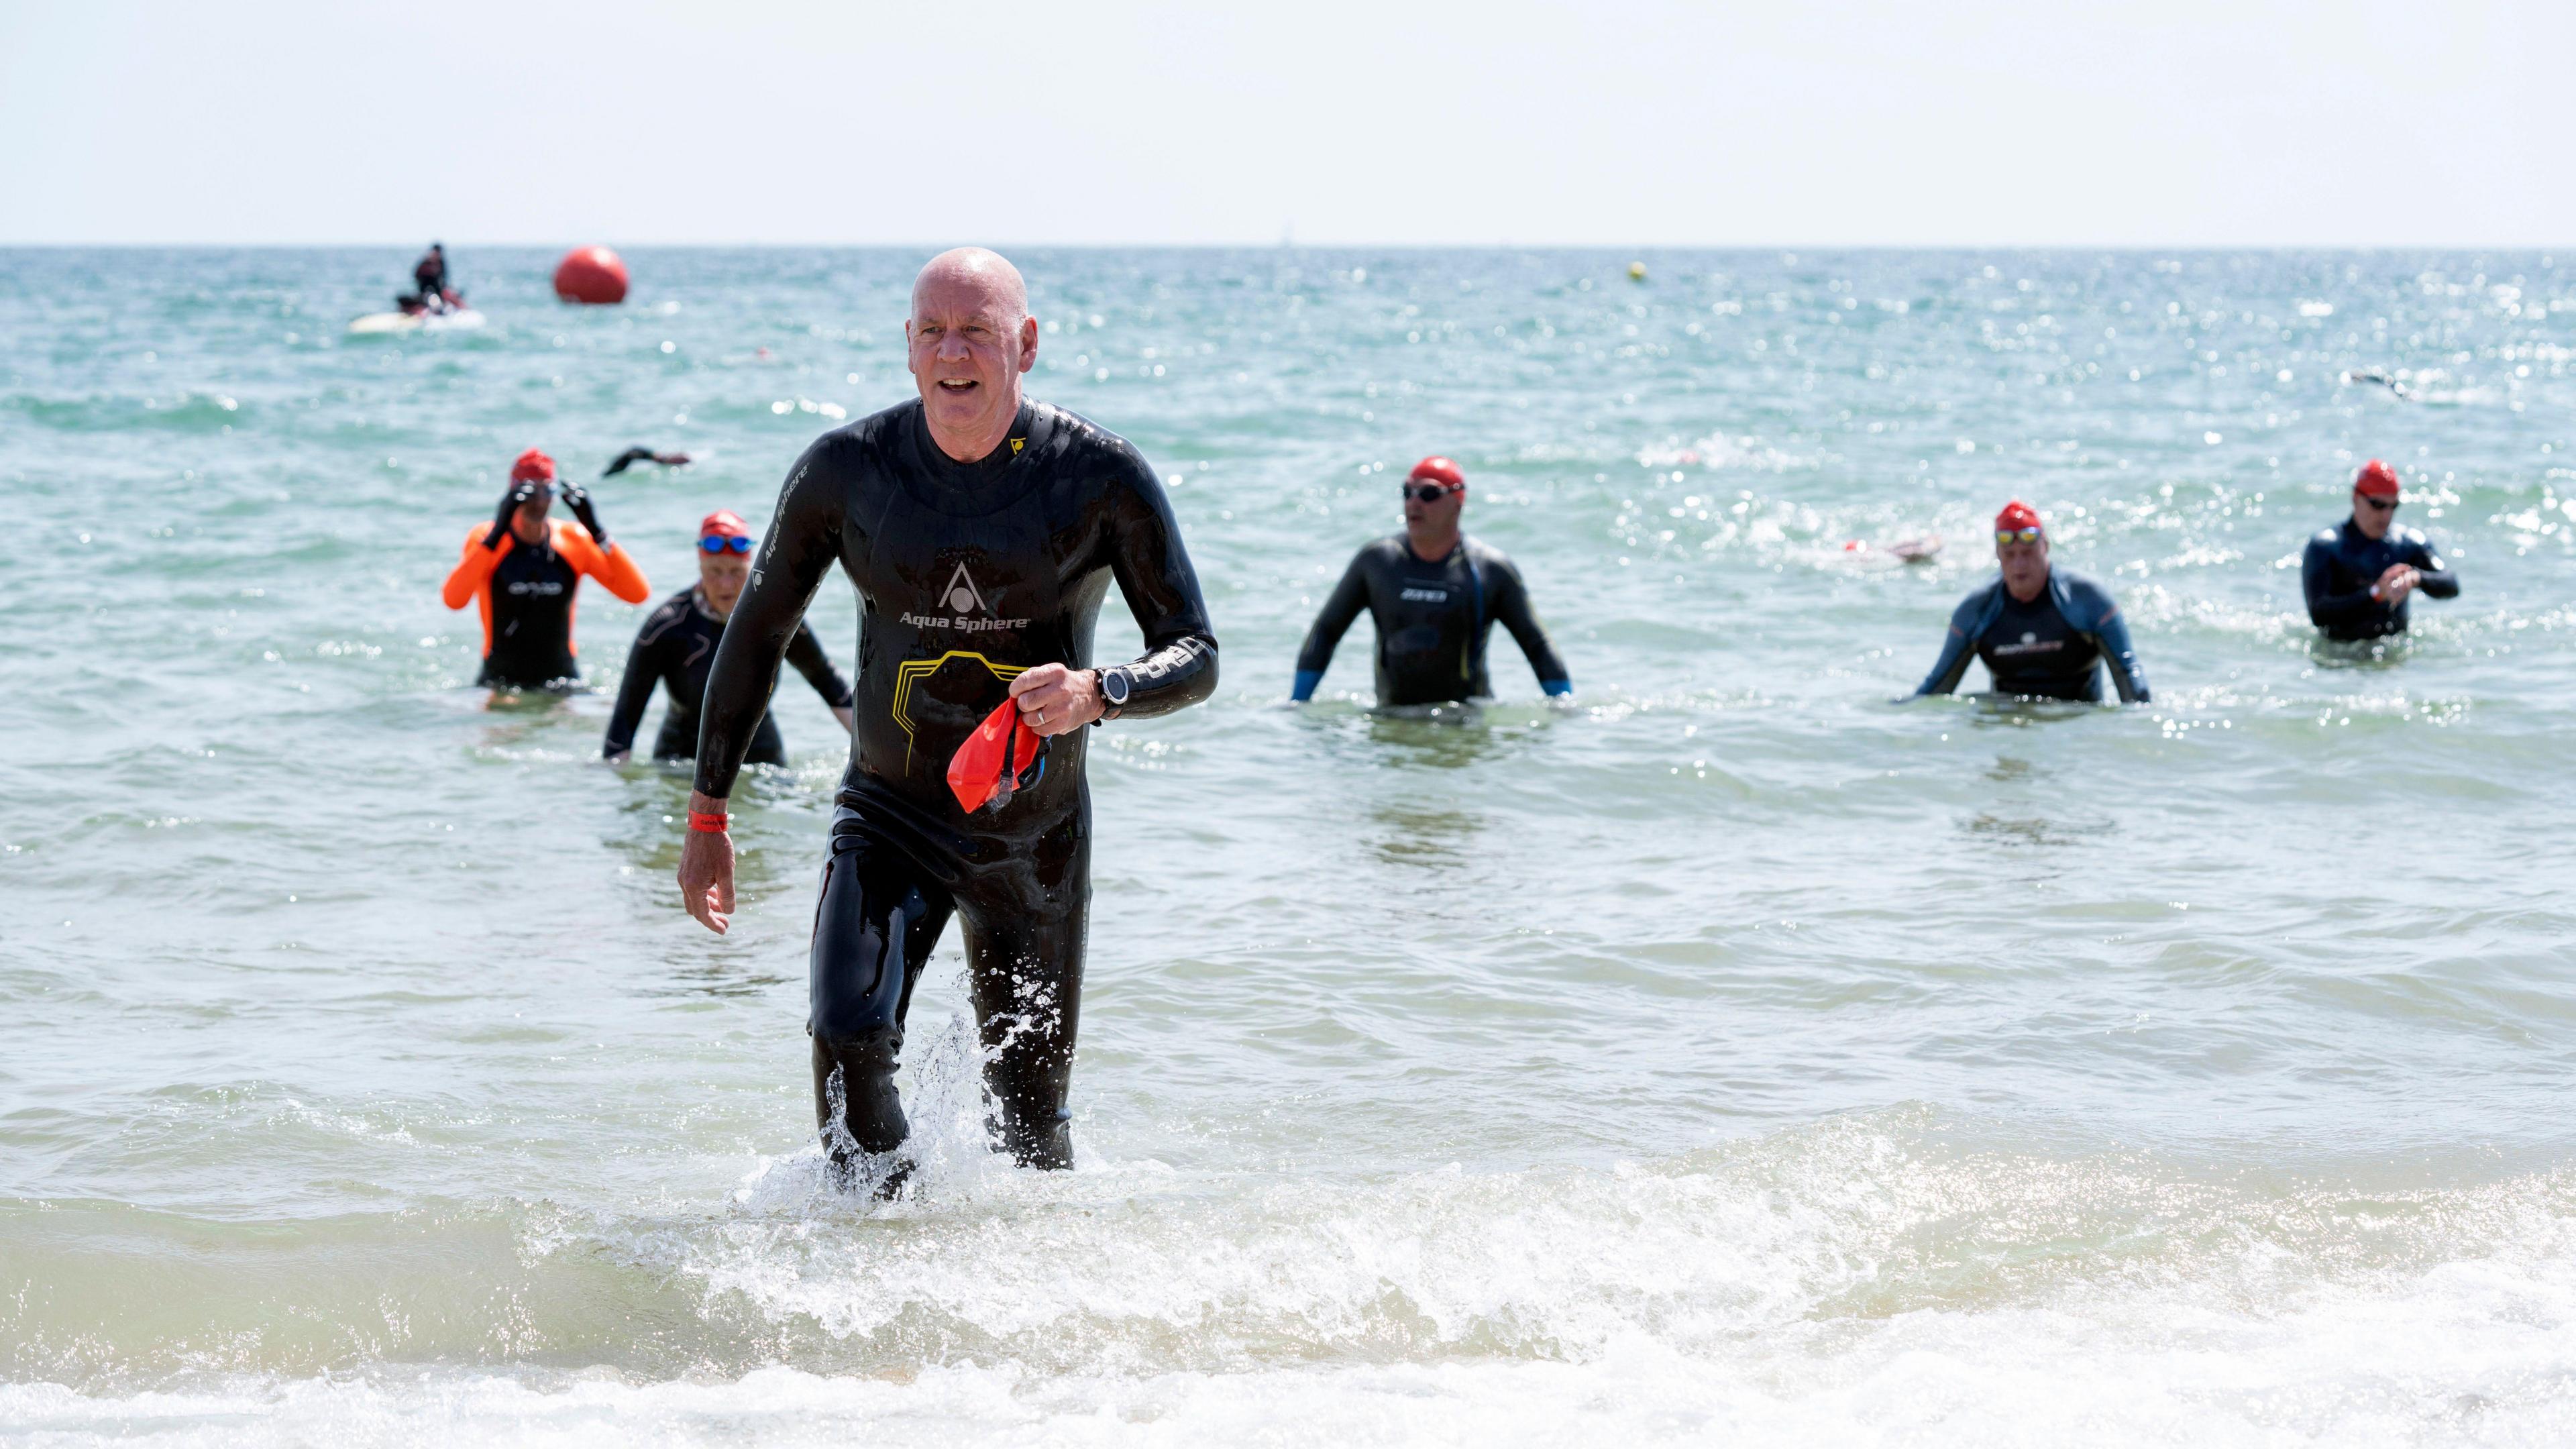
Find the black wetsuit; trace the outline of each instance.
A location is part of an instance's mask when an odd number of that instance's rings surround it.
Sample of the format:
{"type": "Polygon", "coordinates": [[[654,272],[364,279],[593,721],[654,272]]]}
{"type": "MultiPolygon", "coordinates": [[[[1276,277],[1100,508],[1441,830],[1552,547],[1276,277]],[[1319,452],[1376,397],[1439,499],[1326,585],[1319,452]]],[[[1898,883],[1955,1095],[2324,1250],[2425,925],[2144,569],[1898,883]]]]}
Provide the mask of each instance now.
{"type": "Polygon", "coordinates": [[[2444,600],[2458,595],[2459,583],[2422,532],[2392,524],[2383,538],[2373,541],[2348,518],[2340,526],[2319,532],[2306,546],[2302,572],[2305,598],[2311,621],[2335,640],[2363,640],[2404,632],[2409,626],[2407,602],[2390,605],[2370,597],[2370,591],[2390,565],[2402,562],[2415,568],[2420,575],[2419,592],[2444,600]]]}
{"type": "Polygon", "coordinates": [[[414,270],[415,291],[414,299],[422,306],[434,312],[442,306],[447,283],[444,261],[438,254],[425,254],[416,264],[414,270]]]}
{"type": "Polygon", "coordinates": [[[1916,694],[1949,694],[1958,686],[1972,657],[1983,661],[1991,673],[1996,694],[2100,702],[2100,665],[2107,661],[2119,696],[2125,702],[2150,702],[2150,689],[2115,601],[2099,585],[2073,571],[2052,567],[2046,587],[2030,602],[2015,601],[2000,577],[1968,596],[1954,612],[1944,650],[1916,694]]]}
{"type": "MultiPolygon", "coordinates": [[[[668,704],[652,753],[657,760],[691,759],[697,752],[700,707],[725,623],[701,605],[695,585],[670,597],[645,620],[630,650],[621,687],[606,731],[603,756],[630,754],[637,727],[657,685],[667,686],[668,704]]],[[[810,628],[800,620],[786,647],[785,657],[832,708],[849,708],[854,703],[850,685],[840,676],[810,628]]],[[[765,712],[745,757],[745,763],[785,765],[785,747],[773,717],[765,712]]]]}
{"type": "Polygon", "coordinates": [[[1292,698],[1310,699],[1345,631],[1365,607],[1376,628],[1375,680],[1378,703],[1391,706],[1429,704],[1487,697],[1493,693],[1486,663],[1486,646],[1492,624],[1500,622],[1519,644],[1548,695],[1570,694],[1570,677],[1531,609],[1525,584],[1512,562],[1501,552],[1466,537],[1441,560],[1427,562],[1414,554],[1405,535],[1397,534],[1362,547],[1322,608],[1297,658],[1292,698]]]}
{"type": "Polygon", "coordinates": [[[547,542],[530,544],[520,541],[496,564],[491,577],[491,639],[477,684],[534,689],[578,681],[579,667],[572,647],[573,611],[566,596],[574,591],[581,576],[573,564],[547,542]]]}
{"type": "Polygon", "coordinates": [[[1097,610],[1113,577],[1146,639],[1121,718],[1157,717],[1208,696],[1217,681],[1217,652],[1200,591],[1163,486],[1131,445],[1077,416],[1042,404],[1025,405],[1004,444],[986,459],[962,465],[940,453],[914,400],[822,436],[795,465],[717,656],[703,711],[696,788],[726,797],[776,679],[777,663],[816,588],[836,563],[854,580],[861,602],[856,732],[822,883],[811,953],[810,1009],[817,1116],[836,1161],[896,1147],[908,1131],[892,1081],[912,985],[953,912],[963,918],[973,996],[1003,1143],[1023,1164],[1070,1166],[1065,1105],[1076,1033],[1089,893],[1089,802],[1083,770],[1088,730],[1052,738],[1043,774],[994,811],[966,817],[944,781],[951,755],[1026,668],[1049,662],[1089,667],[1097,610]]]}

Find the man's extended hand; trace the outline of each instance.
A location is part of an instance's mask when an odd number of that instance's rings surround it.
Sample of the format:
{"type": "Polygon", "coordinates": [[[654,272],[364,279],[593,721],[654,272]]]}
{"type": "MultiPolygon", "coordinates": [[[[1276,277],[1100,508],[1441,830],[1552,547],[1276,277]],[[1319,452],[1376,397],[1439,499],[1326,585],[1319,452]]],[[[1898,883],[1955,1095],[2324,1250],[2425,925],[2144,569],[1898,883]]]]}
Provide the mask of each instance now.
{"type": "MultiPolygon", "coordinates": [[[[729,833],[686,830],[678,874],[683,903],[689,914],[713,932],[725,933],[730,925],[726,914],[735,909],[734,869],[735,854],[729,833]]],[[[689,808],[692,813],[725,814],[726,801],[692,792],[689,808]]]]}
{"type": "Polygon", "coordinates": [[[1023,720],[1039,736],[1061,735],[1079,729],[1100,718],[1104,711],[1097,670],[1075,670],[1053,663],[1032,667],[1015,678],[1009,686],[1010,696],[1017,702],[1023,720]]]}
{"type": "Polygon", "coordinates": [[[2402,563],[2393,563],[2383,573],[2376,586],[2376,592],[2383,603],[2393,606],[2402,603],[2420,582],[2420,574],[2413,566],[2402,563]]]}

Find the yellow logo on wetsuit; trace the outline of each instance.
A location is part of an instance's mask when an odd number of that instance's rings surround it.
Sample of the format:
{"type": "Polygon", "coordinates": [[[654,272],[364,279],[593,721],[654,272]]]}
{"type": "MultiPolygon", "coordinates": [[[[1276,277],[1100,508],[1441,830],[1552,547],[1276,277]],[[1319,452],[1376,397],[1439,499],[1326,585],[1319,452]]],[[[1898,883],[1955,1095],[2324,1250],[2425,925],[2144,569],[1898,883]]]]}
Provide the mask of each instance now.
{"type": "Polygon", "coordinates": [[[910,774],[919,729],[925,726],[952,726],[955,737],[962,740],[998,702],[990,687],[995,681],[1005,685],[1032,666],[998,663],[975,651],[953,649],[933,658],[900,662],[889,715],[908,738],[905,773],[910,774]],[[930,718],[915,718],[915,688],[919,686],[930,718]]]}

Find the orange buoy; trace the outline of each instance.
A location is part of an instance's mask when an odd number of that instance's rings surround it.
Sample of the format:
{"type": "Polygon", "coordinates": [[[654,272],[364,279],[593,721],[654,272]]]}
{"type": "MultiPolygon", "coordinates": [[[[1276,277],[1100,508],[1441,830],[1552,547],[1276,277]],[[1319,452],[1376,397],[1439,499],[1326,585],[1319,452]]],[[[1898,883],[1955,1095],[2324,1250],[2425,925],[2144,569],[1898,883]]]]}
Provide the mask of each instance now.
{"type": "Polygon", "coordinates": [[[611,305],[624,301],[628,287],[628,274],[625,265],[615,252],[603,246],[586,246],[573,249],[562,258],[553,275],[554,291],[562,301],[596,305],[611,305]]]}

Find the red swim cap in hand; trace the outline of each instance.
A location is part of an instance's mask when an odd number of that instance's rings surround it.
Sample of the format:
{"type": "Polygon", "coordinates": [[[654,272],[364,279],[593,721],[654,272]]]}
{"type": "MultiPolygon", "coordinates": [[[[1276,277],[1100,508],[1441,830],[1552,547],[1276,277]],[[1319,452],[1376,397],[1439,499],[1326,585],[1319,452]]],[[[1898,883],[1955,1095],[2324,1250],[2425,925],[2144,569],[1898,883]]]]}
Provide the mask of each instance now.
{"type": "Polygon", "coordinates": [[[1996,517],[1995,527],[1998,532],[2012,532],[2027,529],[2043,529],[2041,517],[2030,505],[2016,499],[2008,502],[1996,517]]]}
{"type": "Polygon", "coordinates": [[[557,476],[556,464],[553,459],[538,449],[532,447],[524,452],[515,460],[510,476],[514,482],[552,482],[557,476]]]}
{"type": "Polygon", "coordinates": [[[2401,491],[2400,479],[2394,469],[2384,461],[2372,459],[2359,470],[2353,486],[2356,493],[2373,497],[2397,497],[2401,491]]]}
{"type": "Polygon", "coordinates": [[[1445,456],[1434,455],[1423,458],[1415,465],[1408,476],[1408,481],[1432,480],[1458,488],[1465,488],[1466,481],[1463,471],[1457,463],[1445,456]]]}
{"type": "Polygon", "coordinates": [[[946,774],[947,783],[963,809],[970,814],[990,803],[998,808],[1021,786],[1035,783],[1044,741],[1023,721],[1016,699],[1006,699],[978,725],[952,756],[946,774]]]}

